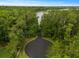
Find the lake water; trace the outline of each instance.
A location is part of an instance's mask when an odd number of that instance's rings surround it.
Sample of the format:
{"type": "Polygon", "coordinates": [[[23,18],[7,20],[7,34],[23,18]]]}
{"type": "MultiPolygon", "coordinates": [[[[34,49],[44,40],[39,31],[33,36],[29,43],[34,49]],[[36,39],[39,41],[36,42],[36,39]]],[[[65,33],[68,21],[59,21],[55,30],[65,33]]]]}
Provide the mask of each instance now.
{"type": "Polygon", "coordinates": [[[25,51],[28,55],[30,58],[46,58],[48,47],[50,44],[50,42],[46,40],[42,39],[44,38],[39,37],[37,38],[35,38],[37,39],[33,41],[26,45],[25,50],[25,51]]]}

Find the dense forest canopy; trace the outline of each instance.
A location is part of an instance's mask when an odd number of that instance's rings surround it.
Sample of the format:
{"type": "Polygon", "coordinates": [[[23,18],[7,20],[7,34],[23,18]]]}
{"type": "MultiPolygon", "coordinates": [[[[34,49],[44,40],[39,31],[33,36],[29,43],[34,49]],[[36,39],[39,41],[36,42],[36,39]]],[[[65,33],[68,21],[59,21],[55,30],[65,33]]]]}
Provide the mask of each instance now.
{"type": "Polygon", "coordinates": [[[40,32],[40,35],[44,38],[50,38],[48,39],[47,40],[52,42],[53,43],[49,46],[48,51],[47,57],[79,57],[79,52],[78,54],[79,50],[79,7],[21,7],[17,6],[19,7],[13,6],[14,7],[10,6],[0,6],[0,57],[16,57],[18,50],[22,48],[24,44],[24,41],[28,41],[29,38],[33,38],[39,35],[40,32]],[[40,26],[38,25],[38,21],[36,15],[37,12],[42,11],[48,11],[46,10],[51,10],[48,14],[44,14],[44,17],[43,15],[42,20],[40,26]],[[40,30],[41,32],[38,31],[40,30]],[[65,9],[67,10],[64,10],[65,9]]]}

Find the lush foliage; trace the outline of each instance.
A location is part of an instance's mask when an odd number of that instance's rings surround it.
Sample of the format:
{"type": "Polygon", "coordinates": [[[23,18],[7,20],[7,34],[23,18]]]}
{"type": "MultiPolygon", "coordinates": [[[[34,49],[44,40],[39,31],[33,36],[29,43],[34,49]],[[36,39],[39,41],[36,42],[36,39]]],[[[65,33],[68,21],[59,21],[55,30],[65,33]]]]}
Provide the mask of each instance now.
{"type": "Polygon", "coordinates": [[[53,43],[49,49],[48,54],[47,53],[48,57],[79,57],[79,52],[78,54],[79,50],[79,42],[78,44],[79,40],[79,36],[78,38],[79,34],[79,22],[78,24],[79,20],[79,13],[78,12],[79,10],[74,9],[71,9],[67,10],[56,10],[52,11],[48,14],[44,16],[42,22],[41,22],[42,36],[45,37],[49,37],[52,42],[53,43]]]}
{"type": "Polygon", "coordinates": [[[22,48],[23,48],[24,42],[26,38],[36,37],[35,36],[37,35],[37,31],[38,27],[37,29],[38,26],[36,18],[35,13],[33,13],[30,9],[28,12],[26,8],[20,8],[6,7],[1,7],[0,12],[0,57],[16,57],[17,55],[18,50],[22,48]]]}
{"type": "Polygon", "coordinates": [[[48,51],[47,57],[73,57],[71,58],[75,57],[79,57],[79,10],[78,8],[74,8],[70,7],[71,8],[65,7],[52,7],[54,8],[48,7],[38,7],[40,8],[34,7],[2,7],[4,6],[0,7],[0,57],[17,57],[18,55],[18,51],[21,51],[23,49],[24,45],[28,40],[25,38],[33,38],[37,36],[38,35],[40,35],[45,38],[49,38],[48,40],[52,42],[53,43],[49,46],[48,51]],[[41,11],[46,11],[48,10],[52,10],[48,12],[50,13],[44,15],[44,17],[43,17],[39,28],[38,23],[36,16],[36,12],[41,11]]]}

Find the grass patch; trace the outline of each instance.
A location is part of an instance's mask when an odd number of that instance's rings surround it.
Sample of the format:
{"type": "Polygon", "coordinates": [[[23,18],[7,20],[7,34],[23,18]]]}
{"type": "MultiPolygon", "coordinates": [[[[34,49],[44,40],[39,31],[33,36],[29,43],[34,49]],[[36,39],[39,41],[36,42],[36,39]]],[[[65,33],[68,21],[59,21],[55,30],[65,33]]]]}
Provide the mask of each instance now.
{"type": "Polygon", "coordinates": [[[24,50],[22,51],[21,51],[18,57],[19,58],[29,58],[29,55],[28,57],[24,50]]]}
{"type": "Polygon", "coordinates": [[[43,37],[43,39],[48,41],[53,44],[53,40],[52,42],[51,38],[45,37],[43,37]]]}

